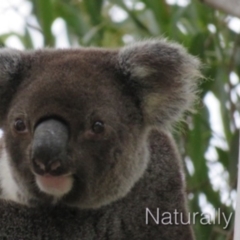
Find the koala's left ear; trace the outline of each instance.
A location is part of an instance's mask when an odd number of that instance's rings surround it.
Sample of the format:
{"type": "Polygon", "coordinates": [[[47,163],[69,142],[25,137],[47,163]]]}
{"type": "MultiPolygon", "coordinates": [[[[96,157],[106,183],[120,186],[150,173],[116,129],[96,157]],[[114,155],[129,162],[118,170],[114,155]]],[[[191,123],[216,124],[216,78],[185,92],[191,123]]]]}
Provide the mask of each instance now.
{"type": "Polygon", "coordinates": [[[20,51],[12,49],[7,49],[3,48],[5,49],[0,49],[0,125],[3,118],[8,108],[9,104],[19,85],[21,81],[21,73],[23,66],[23,64],[22,55],[20,51]]]}
{"type": "Polygon", "coordinates": [[[123,48],[118,52],[118,67],[124,76],[125,83],[130,87],[135,88],[134,92],[139,98],[146,123],[152,125],[159,125],[163,127],[166,127],[178,119],[185,110],[189,110],[194,102],[196,95],[197,81],[201,76],[199,71],[200,65],[198,59],[188,54],[182,46],[174,43],[169,43],[164,40],[152,40],[140,42],[123,48]]]}

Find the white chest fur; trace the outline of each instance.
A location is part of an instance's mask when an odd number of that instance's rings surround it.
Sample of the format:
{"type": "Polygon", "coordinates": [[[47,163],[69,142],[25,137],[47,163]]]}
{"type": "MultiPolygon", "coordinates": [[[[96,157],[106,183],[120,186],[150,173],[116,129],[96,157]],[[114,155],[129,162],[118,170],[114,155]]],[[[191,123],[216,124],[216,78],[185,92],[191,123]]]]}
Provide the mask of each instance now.
{"type": "Polygon", "coordinates": [[[10,200],[18,202],[18,196],[19,188],[16,183],[13,177],[13,176],[8,158],[7,152],[3,149],[0,153],[0,184],[2,192],[0,197],[4,199],[10,200]]]}

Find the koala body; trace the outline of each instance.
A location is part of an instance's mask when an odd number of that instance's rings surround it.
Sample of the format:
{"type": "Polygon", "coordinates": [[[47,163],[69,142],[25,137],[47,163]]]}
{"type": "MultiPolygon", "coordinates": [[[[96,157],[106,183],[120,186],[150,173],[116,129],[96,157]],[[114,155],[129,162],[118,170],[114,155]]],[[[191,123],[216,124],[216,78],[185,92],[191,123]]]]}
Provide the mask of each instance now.
{"type": "MultiPolygon", "coordinates": [[[[197,59],[187,54],[183,48],[176,44],[168,43],[162,39],[141,42],[116,50],[93,48],[85,48],[62,50],[53,50],[49,49],[23,52],[6,49],[0,50],[0,126],[4,132],[0,152],[0,176],[1,196],[4,205],[11,201],[23,204],[18,206],[31,219],[37,213],[39,219],[52,219],[45,211],[38,210],[51,208],[60,213],[68,211],[65,216],[71,215],[72,207],[76,207],[77,217],[69,224],[69,219],[65,219],[69,225],[64,239],[194,239],[190,226],[175,224],[168,226],[151,221],[146,225],[146,209],[160,209],[161,213],[168,212],[172,214],[176,209],[183,213],[185,220],[187,213],[182,172],[179,155],[169,133],[170,126],[181,117],[182,113],[190,108],[195,98],[195,93],[199,71],[199,63],[197,59]],[[78,224],[79,230],[70,231],[70,228],[78,224]]],[[[46,228],[56,228],[56,222],[52,221],[46,228]]],[[[8,212],[8,220],[4,219],[4,225],[14,217],[8,212]]],[[[50,234],[47,238],[58,239],[50,234]]],[[[22,221],[22,230],[26,227],[22,221]]],[[[20,238],[27,238],[24,234],[20,238]]],[[[65,230],[61,229],[63,235],[65,230]]]]}

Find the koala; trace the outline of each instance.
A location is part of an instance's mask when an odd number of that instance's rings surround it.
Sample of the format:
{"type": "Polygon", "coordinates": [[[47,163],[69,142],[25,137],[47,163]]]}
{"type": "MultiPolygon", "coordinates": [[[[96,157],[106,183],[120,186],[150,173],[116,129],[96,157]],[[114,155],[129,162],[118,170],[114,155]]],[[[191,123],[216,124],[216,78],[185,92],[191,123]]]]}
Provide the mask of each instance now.
{"type": "Polygon", "coordinates": [[[12,239],[148,239],[193,240],[194,236],[190,224],[179,224],[180,220],[187,221],[187,209],[184,176],[179,155],[171,134],[172,125],[180,119],[184,112],[192,108],[200,76],[200,64],[198,59],[188,54],[182,46],[162,39],[154,39],[135,43],[118,49],[91,48],[57,49],[46,49],[30,51],[20,51],[12,49],[0,49],[0,127],[3,132],[0,145],[0,192],[2,209],[0,207],[0,235],[12,239]],[[18,220],[16,231],[7,231],[10,225],[18,220]],[[179,222],[168,219],[168,224],[162,220],[166,213],[179,222]],[[31,219],[39,219],[37,231],[31,219]],[[56,230],[59,223],[67,227],[56,230]],[[183,215],[175,215],[176,209],[183,215]]]}

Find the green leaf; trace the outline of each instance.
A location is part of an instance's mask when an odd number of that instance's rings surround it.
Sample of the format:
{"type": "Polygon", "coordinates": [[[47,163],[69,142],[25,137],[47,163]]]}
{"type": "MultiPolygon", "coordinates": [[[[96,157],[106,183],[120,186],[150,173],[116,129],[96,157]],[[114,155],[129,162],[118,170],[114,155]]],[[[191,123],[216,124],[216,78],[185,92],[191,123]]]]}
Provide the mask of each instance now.
{"type": "Polygon", "coordinates": [[[81,13],[77,7],[66,3],[65,2],[57,1],[55,4],[55,11],[56,17],[60,17],[64,19],[66,22],[68,30],[69,30],[74,33],[79,37],[83,37],[88,31],[90,27],[90,26],[85,20],[83,16],[84,14],[81,13]]]}
{"type": "Polygon", "coordinates": [[[53,17],[54,10],[52,2],[54,1],[50,0],[35,0],[34,3],[35,3],[35,7],[36,13],[38,17],[43,33],[44,37],[44,45],[47,46],[54,46],[55,39],[54,38],[51,31],[51,26],[53,22],[54,18],[53,17]]]}

